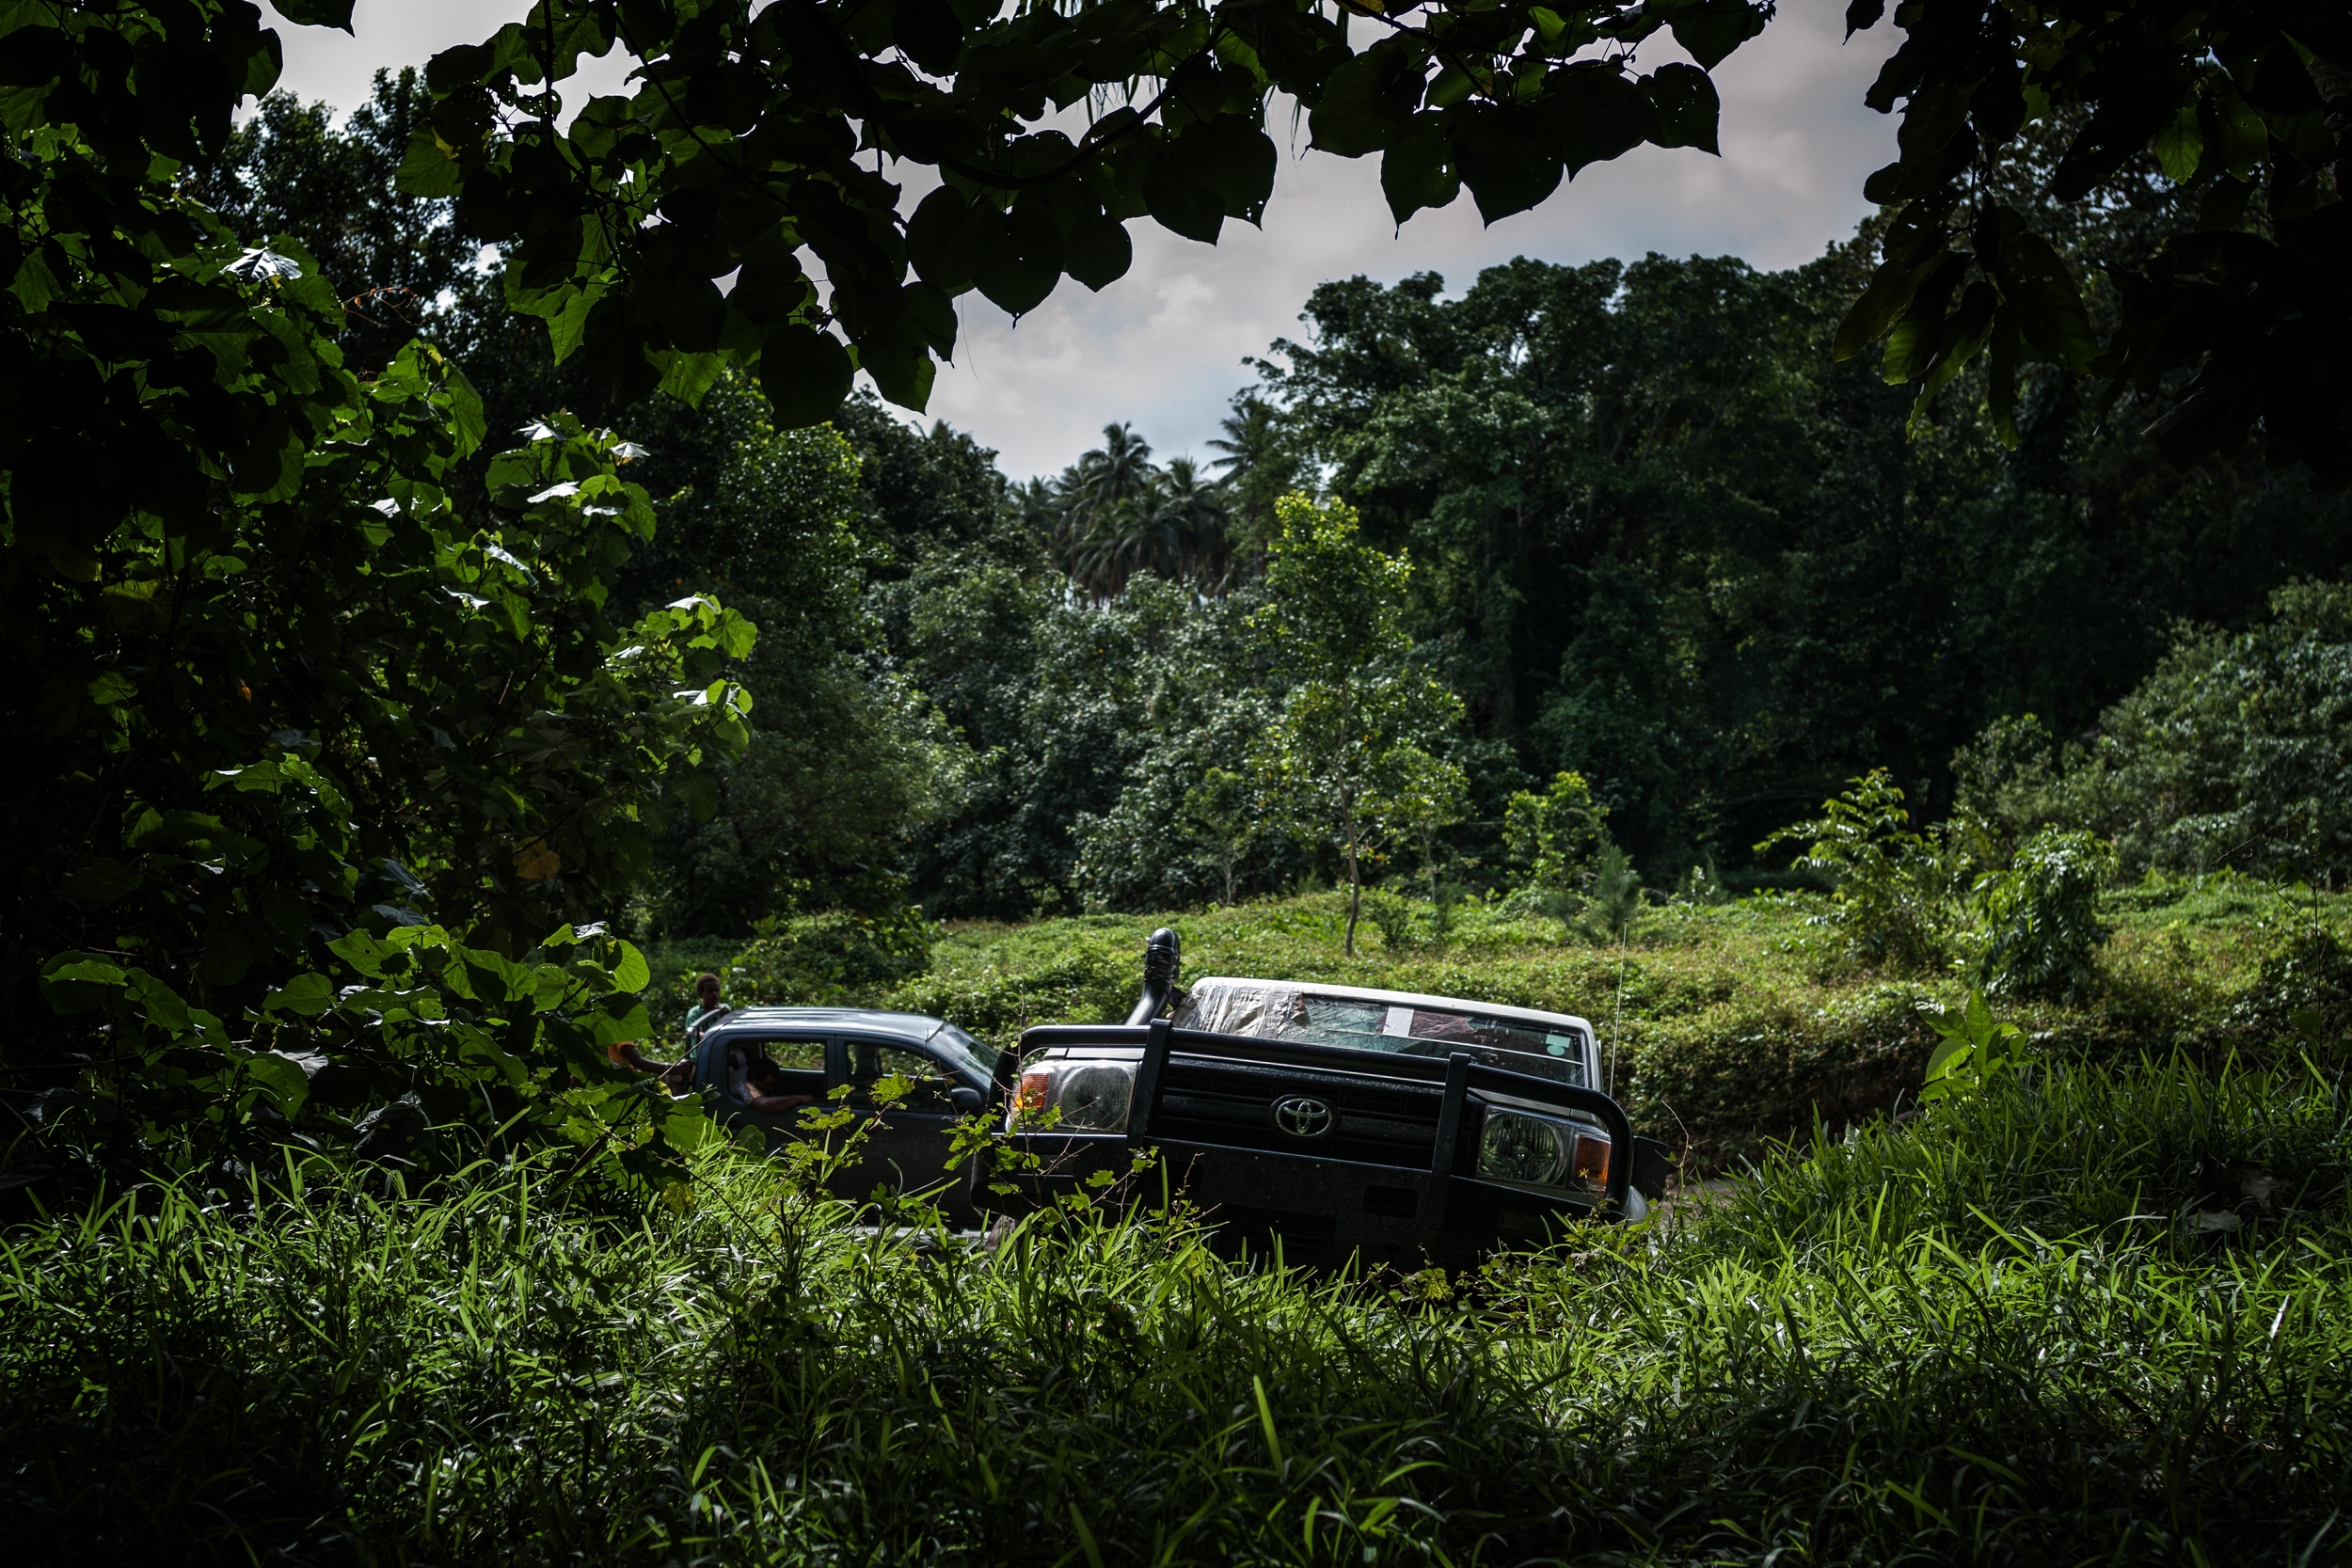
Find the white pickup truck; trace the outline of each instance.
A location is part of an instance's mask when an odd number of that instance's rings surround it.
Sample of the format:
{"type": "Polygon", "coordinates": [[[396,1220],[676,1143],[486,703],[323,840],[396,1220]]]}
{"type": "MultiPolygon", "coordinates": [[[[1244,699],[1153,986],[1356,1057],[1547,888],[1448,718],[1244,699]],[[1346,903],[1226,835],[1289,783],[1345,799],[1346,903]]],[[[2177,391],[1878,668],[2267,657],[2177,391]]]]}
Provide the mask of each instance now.
{"type": "Polygon", "coordinates": [[[1011,1157],[972,1189],[978,1207],[1017,1212],[1089,1187],[1095,1171],[1127,1172],[1138,1148],[1158,1151],[1157,1180],[1184,1192],[1234,1235],[1281,1236],[1285,1257],[1301,1262],[1468,1262],[1497,1248],[1542,1243],[1579,1218],[1639,1219],[1664,1188],[1665,1148],[1633,1133],[1620,1106],[1600,1089],[1596,1034],[1583,1018],[1452,998],[1304,982],[1215,976],[1178,990],[1176,936],[1163,929],[1147,948],[1145,992],[1125,1024],[1035,1026],[999,1061],[994,1086],[1011,1157]]]}

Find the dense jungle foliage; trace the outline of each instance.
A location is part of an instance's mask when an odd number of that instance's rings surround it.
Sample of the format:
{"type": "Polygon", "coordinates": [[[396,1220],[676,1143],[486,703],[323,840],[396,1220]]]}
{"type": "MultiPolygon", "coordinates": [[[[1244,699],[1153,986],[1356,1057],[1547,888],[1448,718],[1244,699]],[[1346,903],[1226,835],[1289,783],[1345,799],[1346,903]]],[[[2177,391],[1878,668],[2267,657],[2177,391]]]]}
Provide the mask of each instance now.
{"type": "MultiPolygon", "coordinates": [[[[276,95],[277,40],[242,4],[11,9],[8,582],[14,731],[40,737],[10,801],[6,960],[25,1017],[24,1125],[106,1168],[178,1140],[198,1160],[282,1125],[389,1148],[451,1117],[549,1132],[636,1169],[692,1126],[612,1077],[599,1049],[644,1030],[645,942],[737,942],[825,910],[869,922],[1205,906],[1337,881],[1348,887],[1346,951],[1365,919],[1438,921],[1470,894],[1613,934],[1666,890],[1836,885],[1830,915],[1855,963],[1963,970],[2015,994],[2080,991],[2099,927],[2086,902],[2113,869],[2337,873],[2346,502],[2271,436],[2169,467],[2140,421],[2169,405],[2162,376],[2101,404],[2044,340],[2058,317],[2119,334],[2138,308],[2126,282],[2223,220],[2285,229],[2341,207],[2266,41],[2231,70],[2265,83],[2226,159],[2159,138],[2078,157],[2106,132],[2073,88],[1981,141],[1998,213],[1957,315],[1930,319],[1937,283],[1886,281],[1933,200],[1915,194],[1810,266],[1768,276],[1726,258],[1500,266],[1452,296],[1438,277],[1331,282],[1305,301],[1301,338],[1270,345],[1211,456],[1161,461],[1121,424],[1060,475],[1014,485],[970,438],[853,398],[819,426],[762,349],[704,353],[532,268],[569,241],[514,226],[557,100],[525,93],[496,135],[466,117],[610,39],[611,15],[549,4],[546,28],[379,80],[348,119],[276,95]],[[1852,356],[1875,310],[1893,336],[1875,375],[1852,356]],[[2053,268],[2091,281],[2075,306],[2045,297],[2053,268]],[[2216,179],[2267,195],[2217,209],[2216,179]]],[[[959,213],[908,230],[917,269],[962,256],[1000,293],[1043,241],[959,213]]],[[[900,401],[941,344],[909,348],[876,293],[845,326],[900,401]]],[[[597,167],[644,152],[604,101],[558,137],[597,167]]],[[[1391,109],[1342,71],[1316,134],[1372,135],[1391,109]]],[[[736,245],[735,216],[679,193],[670,244],[736,245]]],[[[1242,110],[1176,95],[1173,147],[1206,148],[1242,110]]],[[[1484,207],[1527,194],[1474,157],[1460,173],[1484,207]]],[[[1186,163],[1145,204],[1184,233],[1186,163]]],[[[1694,12],[1672,23],[1719,57],[1740,40],[1694,12]]],[[[1657,107],[1645,124],[1671,142],[1696,123],[1657,107]]],[[[1455,136],[1454,99],[1412,123],[1455,136]]],[[[808,350],[799,313],[760,330],[808,350]]],[[[545,214],[580,193],[548,173],[545,214]]]]}
{"type": "MultiPolygon", "coordinates": [[[[1576,772],[1646,884],[1664,891],[1704,868],[1740,887],[1789,874],[1756,844],[1868,768],[1886,768],[1923,823],[1949,815],[1970,779],[2012,816],[2121,835],[2127,865],[2335,872],[2337,717],[2288,691],[2326,686],[2340,594],[2319,585],[2352,568],[2352,505],[2243,453],[2178,469],[2082,383],[2052,370],[2028,374],[2012,451],[1987,421],[1976,372],[1961,374],[1913,429],[1913,392],[1833,352],[1837,325],[1867,279],[1879,223],[1808,266],[1769,275],[1730,258],[1498,266],[1453,296],[1437,277],[1327,283],[1304,303],[1301,338],[1270,345],[1211,451],[1165,460],[1124,424],[1058,475],[1014,483],[969,437],[852,399],[830,429],[777,432],[750,383],[724,375],[695,409],[661,396],[615,406],[580,365],[556,366],[536,323],[506,311],[496,255],[466,243],[453,205],[400,194],[392,180],[425,98],[414,75],[385,75],[371,104],[338,125],[326,107],[271,98],[202,176],[223,216],[254,242],[282,232],[309,246],[338,291],[386,288],[396,332],[353,320],[347,352],[380,356],[412,327],[474,371],[492,430],[518,428],[554,405],[622,431],[647,454],[629,467],[663,526],[613,578],[632,613],[707,591],[762,628],[738,676],[755,696],[745,754],[714,763],[715,814],[671,826],[625,923],[646,938],[737,937],[798,911],[918,903],[934,917],[1187,906],[1344,877],[1344,845],[1301,828],[1268,747],[1293,686],[1263,631],[1277,500],[1301,486],[1349,501],[1370,544],[1409,562],[1406,662],[1460,696],[1461,719],[1420,737],[1461,799],[1424,832],[1397,822],[1367,860],[1372,879],[1493,889],[1523,882],[1534,863],[1504,842],[1510,800],[1576,772]],[[2200,673],[2233,660],[2231,637],[2310,651],[2253,673],[2276,724],[2301,727],[2302,773],[2250,761],[2249,720],[2200,673]],[[2197,764],[2122,760],[2167,723],[2205,736],[2197,764]],[[2063,768],[2068,749],[2107,758],[2060,796],[2029,781],[2063,768]]],[[[2113,174],[2095,204],[2043,208],[2037,219],[2078,269],[2144,258],[2193,219],[2152,153],[2113,174]]],[[[2060,147],[2029,138],[2009,178],[2028,193],[2060,147]]]]}
{"type": "MultiPolygon", "coordinates": [[[[1016,312],[1125,271],[1134,219],[1206,241],[1271,194],[1270,90],[1304,108],[1316,148],[1378,161],[1398,220],[1465,194],[1491,219],[1637,144],[1714,148],[1713,68],[1770,19],[1752,3],[973,6],[962,0],[563,0],[376,87],[348,118],[273,93],[282,49],[247,0],[0,0],[0,629],[19,763],[0,795],[0,1544],[24,1561],[2337,1561],[2347,1552],[2346,1188],[2348,565],[2344,15],[2322,0],[2077,8],[1915,0],[1870,103],[1903,123],[1860,235],[1786,274],[1697,257],[1326,284],[1262,359],[1213,452],[1167,458],[1121,423],[1059,475],[1015,483],[965,435],[908,426],[850,381],[918,409],[967,292],[1016,312]],[[1601,1028],[1612,1087],[1680,1164],[1670,1208],[1459,1271],[1302,1278],[1184,1205],[1073,1206],[959,1236],[921,1193],[830,1197],[858,1117],[758,1158],[611,1053],[666,1033],[703,965],[739,1000],[882,1003],[951,1018],[1002,1046],[1028,1023],[1123,1014],[1142,931],[1168,919],[1207,969],[1389,985],[1581,1011],[1601,1028]],[[627,95],[563,103],[581,56],[633,55],[627,95]],[[1122,84],[1131,98],[1073,141],[1037,120],[1122,84]],[[1638,71],[1633,46],[1665,32],[1698,63],[1638,71]],[[884,156],[941,175],[907,213],[884,156]]],[[[349,0],[275,0],[291,24],[350,25],[349,0]]]]}

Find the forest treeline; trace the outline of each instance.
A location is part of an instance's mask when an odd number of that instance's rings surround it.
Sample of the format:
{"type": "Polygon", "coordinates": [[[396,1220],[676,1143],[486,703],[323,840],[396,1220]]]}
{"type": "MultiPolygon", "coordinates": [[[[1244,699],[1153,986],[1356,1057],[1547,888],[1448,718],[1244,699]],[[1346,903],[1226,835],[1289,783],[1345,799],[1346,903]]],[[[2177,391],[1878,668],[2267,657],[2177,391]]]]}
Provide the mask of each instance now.
{"type": "MultiPolygon", "coordinates": [[[[2352,569],[2352,505],[2247,454],[2170,467],[2141,434],[2153,410],[2045,367],[2022,387],[2013,451],[1994,436],[1971,371],[1914,414],[1914,390],[1832,352],[1835,329],[1870,277],[1879,220],[1806,266],[1763,273],[1731,257],[1502,264],[1454,293],[1438,276],[1330,281],[1305,300],[1298,338],[1271,343],[1209,452],[1166,456],[1120,420],[1059,475],[1015,483],[971,436],[853,398],[830,427],[778,432],[755,386],[726,374],[692,407],[662,395],[612,406],[578,362],[557,368],[540,323],[509,311],[497,254],[470,241],[448,200],[399,194],[392,180],[426,98],[404,71],[346,119],[277,94],[202,175],[204,195],[249,245],[290,236],[355,306],[342,343],[362,372],[420,333],[469,370],[495,433],[564,410],[626,436],[660,527],[616,576],[616,610],[633,616],[707,590],[760,629],[734,674],[754,697],[743,754],[715,761],[707,816],[677,816],[626,919],[647,935],[735,937],[795,910],[919,905],[933,917],[1187,906],[1337,876],[1343,848],[1302,828],[1268,750],[1292,688],[1267,635],[1265,573],[1282,496],[1305,491],[1352,507],[1366,544],[1408,566],[1401,663],[1460,699],[1413,737],[1461,798],[1369,847],[1368,873],[1461,889],[1523,880],[1537,851],[1510,821],[1574,773],[1646,883],[1753,883],[1792,874],[1756,845],[1867,769],[1885,768],[1923,825],[1967,797],[1979,813],[2119,834],[2128,863],[2332,874],[2341,862],[2344,597],[2324,586],[2352,569]]],[[[2142,155],[2087,202],[2038,210],[2042,231],[2078,271],[2142,260],[2190,219],[2152,157],[2142,155]]],[[[2016,169],[2015,200],[2045,186],[2051,135],[2016,169]]]]}

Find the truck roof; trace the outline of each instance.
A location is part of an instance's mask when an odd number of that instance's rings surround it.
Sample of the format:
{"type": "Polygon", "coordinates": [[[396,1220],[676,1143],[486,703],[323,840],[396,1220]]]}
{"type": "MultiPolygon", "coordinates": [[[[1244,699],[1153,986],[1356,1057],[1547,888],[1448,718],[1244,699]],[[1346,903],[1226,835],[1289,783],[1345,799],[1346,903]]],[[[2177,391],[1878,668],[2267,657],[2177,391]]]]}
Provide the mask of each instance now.
{"type": "Polygon", "coordinates": [[[711,1028],[713,1032],[748,1028],[851,1028],[890,1035],[918,1042],[926,1040],[943,1026],[941,1020],[929,1015],[852,1007],[753,1006],[734,1009],[711,1028]]]}

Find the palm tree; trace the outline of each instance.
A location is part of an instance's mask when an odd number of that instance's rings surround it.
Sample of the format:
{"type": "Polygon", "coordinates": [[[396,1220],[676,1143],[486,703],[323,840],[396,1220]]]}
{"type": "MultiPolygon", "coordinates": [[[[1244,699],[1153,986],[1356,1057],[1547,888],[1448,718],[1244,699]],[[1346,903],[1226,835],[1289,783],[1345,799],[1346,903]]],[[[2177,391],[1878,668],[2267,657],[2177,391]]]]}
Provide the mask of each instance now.
{"type": "Polygon", "coordinates": [[[1148,493],[1154,477],[1151,446],[1123,422],[1104,426],[1103,446],[1085,452],[1056,486],[1061,512],[1053,538],[1054,552],[1073,582],[1098,601],[1117,595],[1130,571],[1127,517],[1148,493]]]}
{"type": "Polygon", "coordinates": [[[1225,454],[1210,466],[1222,471],[1227,482],[1239,482],[1264,461],[1275,440],[1274,411],[1263,400],[1250,393],[1236,393],[1232,404],[1232,412],[1219,422],[1223,436],[1208,443],[1211,448],[1225,454]]]}
{"type": "Polygon", "coordinates": [[[1191,457],[1173,458],[1164,469],[1151,463],[1151,447],[1127,424],[1105,426],[1104,444],[1085,454],[1050,485],[1034,481],[1023,498],[1024,508],[1074,586],[1098,603],[1116,597],[1135,574],[1147,571],[1171,581],[1192,580],[1205,594],[1220,593],[1230,574],[1225,485],[1204,478],[1191,457]]]}
{"type": "Polygon", "coordinates": [[[1168,569],[1162,576],[1190,578],[1210,594],[1221,592],[1230,574],[1230,553],[1226,532],[1229,512],[1224,484],[1202,479],[1193,457],[1171,458],[1152,495],[1154,531],[1164,540],[1168,569]]]}
{"type": "Polygon", "coordinates": [[[1075,467],[1077,485],[1073,499],[1092,511],[1112,507],[1140,496],[1148,488],[1152,475],[1152,447],[1126,423],[1116,423],[1104,426],[1103,446],[1083,453],[1075,467]]]}
{"type": "Polygon", "coordinates": [[[1252,391],[1235,395],[1232,413],[1219,423],[1224,435],[1208,445],[1222,454],[1210,465],[1220,472],[1232,516],[1232,545],[1261,556],[1272,531],[1273,506],[1277,497],[1299,486],[1301,463],[1287,448],[1280,411],[1252,391]]]}

